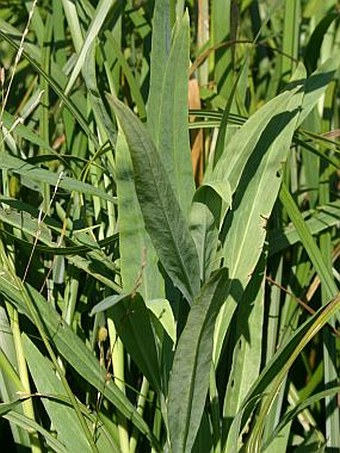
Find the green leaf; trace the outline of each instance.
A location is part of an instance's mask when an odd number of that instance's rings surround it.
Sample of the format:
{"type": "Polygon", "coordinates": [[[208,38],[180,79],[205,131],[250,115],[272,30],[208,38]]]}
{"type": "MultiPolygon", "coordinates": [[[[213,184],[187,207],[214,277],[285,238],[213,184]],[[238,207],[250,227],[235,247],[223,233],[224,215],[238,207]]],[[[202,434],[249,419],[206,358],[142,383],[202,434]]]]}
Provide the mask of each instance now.
{"type": "Polygon", "coordinates": [[[307,69],[311,72],[315,70],[317,65],[317,62],[320,56],[320,52],[323,40],[326,34],[328,29],[334,20],[336,20],[339,16],[338,12],[333,12],[323,17],[321,21],[317,25],[314,30],[310,38],[307,46],[305,52],[305,56],[304,58],[307,69]]]}
{"type": "Polygon", "coordinates": [[[329,58],[312,73],[308,78],[305,83],[305,94],[302,105],[302,109],[299,117],[298,126],[300,126],[312,110],[317,104],[320,98],[325,92],[329,84],[333,79],[339,64],[338,60],[335,58],[329,58]]]}
{"type": "MultiPolygon", "coordinates": [[[[309,218],[305,218],[309,213],[301,213],[304,223],[312,235],[316,235],[336,225],[340,220],[340,199],[323,206],[318,206],[311,214],[309,218]]],[[[299,233],[292,222],[282,231],[276,229],[269,232],[269,254],[272,255],[284,249],[301,241],[299,233]]]]}
{"type": "Polygon", "coordinates": [[[340,295],[334,298],[328,304],[320,309],[297,330],[290,342],[275,354],[273,358],[268,365],[263,371],[251,390],[249,396],[251,397],[258,392],[263,392],[263,385],[267,384],[266,392],[263,403],[247,446],[247,452],[251,453],[262,447],[262,437],[267,417],[274,400],[277,395],[280,388],[285,380],[289,370],[296,359],[303,349],[320,330],[339,311],[340,305],[340,295]],[[270,375],[272,379],[268,382],[270,375]]]}
{"type": "Polygon", "coordinates": [[[91,185],[75,179],[65,176],[37,167],[26,162],[25,161],[10,155],[4,152],[0,153],[0,166],[2,169],[6,169],[36,182],[41,182],[62,188],[71,191],[76,191],[87,195],[96,196],[102,199],[112,202],[114,201],[113,197],[107,194],[103,191],[91,185]]]}
{"type": "MultiPolygon", "coordinates": [[[[239,451],[238,446],[238,437],[248,420],[250,415],[254,409],[258,402],[259,398],[264,398],[266,402],[267,406],[263,406],[263,417],[260,421],[260,425],[255,428],[258,432],[255,435],[257,440],[262,431],[266,415],[268,415],[270,406],[295,359],[306,345],[316,334],[334,315],[340,308],[340,296],[337,296],[325,306],[322,307],[302,325],[297,329],[291,339],[278,350],[263,370],[253,385],[243,402],[239,412],[233,421],[227,440],[224,451],[227,453],[230,451],[239,451]]],[[[254,442],[248,452],[257,451],[253,449],[254,442]]]]}
{"type": "Polygon", "coordinates": [[[14,401],[12,401],[8,403],[0,403],[0,416],[2,416],[9,412],[13,410],[26,399],[24,398],[20,399],[18,399],[14,401]]]}
{"type": "Polygon", "coordinates": [[[228,378],[228,382],[224,399],[223,416],[226,424],[230,424],[238,412],[244,399],[255,380],[259,374],[263,350],[263,335],[264,313],[265,302],[264,297],[264,277],[266,260],[263,254],[242,297],[239,305],[233,318],[233,327],[228,339],[227,347],[230,352],[233,351],[232,356],[232,363],[228,378]]]}
{"type": "Polygon", "coordinates": [[[55,452],[60,453],[67,453],[67,451],[63,444],[52,435],[51,432],[45,429],[33,420],[19,413],[13,410],[2,417],[6,419],[12,423],[30,432],[33,430],[39,432],[43,436],[47,443],[55,452]]]}
{"type": "Polygon", "coordinates": [[[155,299],[153,300],[149,300],[145,302],[147,307],[154,315],[157,319],[162,325],[164,329],[175,345],[176,341],[176,325],[172,309],[170,303],[167,299],[155,299]]]}
{"type": "MultiPolygon", "coordinates": [[[[64,405],[57,401],[46,399],[41,400],[49,416],[54,428],[57,432],[57,437],[65,446],[67,450],[72,451],[79,449],[87,450],[89,446],[79,421],[76,415],[73,407],[64,405]]],[[[30,372],[36,388],[39,393],[53,394],[67,396],[60,380],[53,369],[50,361],[41,354],[34,344],[30,340],[24,333],[23,338],[23,342],[26,360],[27,360],[30,372]]]]}
{"type": "Polygon", "coordinates": [[[109,11],[113,4],[113,0],[100,0],[88,30],[80,51],[77,56],[77,59],[71,74],[70,75],[69,80],[65,89],[65,94],[69,94],[72,87],[81,70],[87,71],[84,65],[87,53],[89,50],[93,42],[97,37],[109,12],[109,11]]]}
{"type": "MultiPolygon", "coordinates": [[[[43,320],[47,332],[58,352],[82,377],[101,393],[128,419],[149,439],[156,449],[158,449],[157,444],[149,428],[141,416],[137,413],[135,408],[120,390],[115,383],[111,381],[107,381],[105,370],[101,368],[97,359],[83,342],[73,331],[58,314],[51,305],[47,303],[43,296],[27,284],[26,288],[28,296],[43,320]]],[[[22,294],[9,274],[4,270],[0,275],[0,293],[21,312],[30,317],[26,307],[23,303],[23,299],[22,294]]]]}
{"type": "Polygon", "coordinates": [[[292,196],[289,192],[285,184],[283,184],[280,193],[280,200],[287,212],[295,227],[300,239],[314,266],[328,295],[328,299],[334,297],[338,292],[338,290],[332,274],[324,263],[324,260],[321,252],[315,242],[312,235],[307,226],[292,196]]]}
{"type": "Polygon", "coordinates": [[[132,164],[127,144],[124,136],[121,130],[119,130],[116,151],[116,176],[118,207],[119,212],[118,219],[120,254],[120,260],[121,276],[123,287],[125,293],[131,292],[136,285],[138,277],[142,273],[140,284],[138,289],[145,301],[164,296],[164,282],[158,267],[158,258],[150,238],[145,228],[142,212],[137,198],[132,164]]]}
{"type": "Polygon", "coordinates": [[[294,419],[298,416],[298,414],[319,401],[326,398],[326,397],[335,396],[340,393],[340,386],[335,386],[320,392],[302,401],[298,404],[292,409],[288,410],[283,416],[268,440],[263,447],[264,449],[269,447],[274,440],[278,438],[281,431],[294,419]]]}
{"type": "Polygon", "coordinates": [[[189,53],[189,19],[186,13],[183,17],[176,25],[175,32],[166,67],[162,88],[162,93],[160,99],[160,103],[157,107],[157,113],[159,116],[159,129],[152,134],[166,172],[184,215],[188,215],[194,191],[194,182],[190,152],[188,126],[188,75],[189,53]]]}
{"type": "Polygon", "coordinates": [[[168,406],[168,414],[169,432],[172,451],[177,452],[190,452],[193,445],[200,425],[209,384],[209,379],[212,362],[213,335],[215,320],[225,296],[225,292],[228,285],[228,273],[226,269],[219,269],[211,278],[207,284],[203,286],[200,294],[195,300],[190,310],[186,324],[179,340],[175,355],[169,383],[168,406]]]}
{"type": "Polygon", "coordinates": [[[254,270],[262,251],[266,235],[266,225],[277,197],[282,179],[281,173],[282,165],[287,157],[298,118],[299,108],[302,102],[303,91],[298,87],[291,92],[284,93],[271,101],[250,118],[232,138],[230,143],[219,161],[219,165],[215,168],[220,172],[226,163],[226,155],[231,159],[227,171],[232,192],[237,184],[233,202],[233,210],[227,213],[222,232],[224,265],[228,268],[231,281],[228,300],[222,309],[218,318],[215,335],[215,348],[214,359],[218,359],[230,321],[237,304],[240,300],[254,270]]]}
{"type": "MultiPolygon", "coordinates": [[[[200,267],[200,275],[202,282],[206,282],[208,279],[213,269],[218,266],[218,260],[215,261],[218,244],[218,230],[214,216],[211,211],[205,203],[194,201],[192,205],[190,216],[190,231],[196,246],[200,267]]],[[[206,197],[210,196],[206,193],[206,197]]]]}
{"type": "Polygon", "coordinates": [[[175,284],[190,303],[199,291],[200,284],[199,277],[199,267],[196,249],[187,224],[171,186],[168,176],[162,164],[158,153],[153,142],[146,129],[129,109],[116,99],[110,96],[109,100],[112,104],[118,117],[127,140],[133,164],[135,180],[136,191],[143,215],[146,229],[152,240],[156,251],[164,268],[175,284]]]}
{"type": "Polygon", "coordinates": [[[119,336],[121,338],[126,349],[139,368],[157,392],[160,392],[161,387],[160,376],[155,339],[150,319],[149,311],[145,305],[143,298],[138,294],[133,295],[129,295],[123,298],[116,299],[115,303],[108,309],[108,314],[113,320],[119,336]]]}
{"type": "Polygon", "coordinates": [[[170,0],[164,0],[161,2],[155,2],[152,23],[152,42],[150,58],[150,85],[147,106],[147,120],[148,128],[155,143],[159,133],[159,107],[161,103],[162,91],[165,70],[167,63],[171,42],[170,13],[170,0]]]}

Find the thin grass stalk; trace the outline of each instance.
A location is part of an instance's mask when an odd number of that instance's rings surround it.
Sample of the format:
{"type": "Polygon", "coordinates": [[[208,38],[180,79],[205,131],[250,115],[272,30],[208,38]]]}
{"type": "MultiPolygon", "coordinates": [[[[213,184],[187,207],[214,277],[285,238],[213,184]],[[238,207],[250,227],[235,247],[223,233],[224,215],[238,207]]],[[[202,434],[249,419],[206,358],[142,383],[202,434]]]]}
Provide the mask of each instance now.
{"type": "MultiPolygon", "coordinates": [[[[145,405],[146,403],[149,390],[149,383],[145,377],[144,375],[143,377],[140,392],[138,396],[137,403],[137,412],[142,416],[143,416],[145,405]]],[[[130,453],[135,453],[137,446],[139,435],[139,431],[134,428],[131,435],[130,440],[130,453]]]]}
{"type": "MultiPolygon", "coordinates": [[[[22,343],[21,332],[19,324],[19,320],[18,311],[8,303],[6,303],[6,308],[10,319],[17,360],[19,377],[24,391],[27,395],[31,394],[31,390],[27,366],[22,343]]],[[[29,437],[30,437],[32,453],[40,453],[42,450],[37,432],[33,430],[29,430],[29,437]]],[[[29,398],[22,403],[23,412],[29,419],[36,420],[32,399],[29,398]]]]}
{"type": "Polygon", "coordinates": [[[18,288],[22,295],[22,298],[27,310],[31,317],[35,325],[51,359],[58,374],[62,382],[66,392],[75,411],[89,444],[94,452],[99,452],[94,442],[91,434],[81,411],[78,403],[67,381],[63,371],[55,354],[46,333],[40,316],[32,302],[33,302],[27,293],[24,283],[21,280],[16,274],[10,259],[2,250],[2,260],[6,264],[11,276],[14,286],[18,288]]]}
{"type": "MultiPolygon", "coordinates": [[[[112,356],[112,365],[114,376],[115,383],[125,395],[125,382],[124,359],[124,348],[122,343],[118,336],[114,323],[109,317],[107,321],[111,352],[112,356]]],[[[125,453],[130,453],[130,442],[126,417],[119,413],[117,415],[118,425],[118,429],[121,451],[125,453]]]]}
{"type": "MultiPolygon", "coordinates": [[[[326,329],[323,333],[323,349],[324,371],[324,384],[326,389],[331,385],[338,383],[339,379],[337,363],[337,355],[336,340],[326,329]]],[[[340,438],[339,434],[340,418],[340,410],[337,397],[326,397],[325,401],[326,409],[326,431],[327,447],[331,449],[340,449],[340,438]]],[[[330,179],[335,170],[325,161],[321,159],[320,166],[319,201],[321,205],[325,204],[330,202],[330,179]]],[[[331,234],[329,230],[321,234],[320,239],[320,249],[326,266],[331,274],[332,272],[332,251],[331,234]]],[[[335,85],[333,82],[328,88],[325,98],[324,111],[331,110],[334,96],[335,85]]],[[[328,295],[323,285],[321,288],[321,297],[323,305],[327,303],[328,295]]],[[[322,121],[324,130],[328,131],[332,126],[327,118],[322,121]]]]}

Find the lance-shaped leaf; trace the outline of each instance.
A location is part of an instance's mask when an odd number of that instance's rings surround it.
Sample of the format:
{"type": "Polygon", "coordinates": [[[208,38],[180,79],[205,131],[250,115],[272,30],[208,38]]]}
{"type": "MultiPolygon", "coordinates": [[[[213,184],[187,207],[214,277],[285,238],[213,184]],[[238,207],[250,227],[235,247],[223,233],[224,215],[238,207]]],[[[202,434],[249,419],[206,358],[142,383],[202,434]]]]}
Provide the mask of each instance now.
{"type": "Polygon", "coordinates": [[[168,411],[168,419],[172,452],[190,452],[199,428],[204,408],[209,382],[212,361],[213,339],[215,320],[225,296],[226,289],[228,285],[228,271],[223,267],[213,275],[193,304],[188,317],[187,323],[181,335],[175,355],[171,376],[169,382],[168,411]]]}
{"type": "Polygon", "coordinates": [[[122,103],[111,96],[107,96],[114,108],[128,143],[133,165],[135,180],[136,192],[141,207],[146,229],[152,240],[156,251],[166,271],[172,280],[189,302],[198,294],[200,285],[198,258],[195,245],[192,238],[186,221],[170,183],[168,176],[163,166],[155,146],[147,130],[131,111],[122,103]]]}
{"type": "Polygon", "coordinates": [[[155,135],[155,142],[165,168],[173,188],[179,200],[180,206],[187,217],[194,191],[194,182],[190,152],[188,125],[188,103],[187,99],[188,93],[189,40],[189,19],[187,13],[176,24],[176,30],[168,59],[162,88],[161,103],[157,107],[157,112],[159,116],[159,126],[158,135],[155,135]]]}
{"type": "Polygon", "coordinates": [[[158,259],[150,238],[145,228],[143,217],[136,193],[134,179],[133,168],[127,144],[124,136],[121,130],[119,130],[116,151],[116,175],[117,193],[119,214],[118,218],[120,253],[120,267],[124,293],[132,291],[136,284],[136,281],[143,266],[143,277],[140,283],[139,291],[145,300],[148,300],[164,296],[164,282],[158,267],[158,259]]]}
{"type": "MultiPolygon", "coordinates": [[[[262,118],[258,118],[259,111],[249,119],[233,137],[230,146],[235,146],[234,138],[241,144],[237,152],[238,156],[244,156],[246,163],[241,162],[241,157],[235,158],[229,181],[232,187],[237,184],[237,188],[233,200],[233,210],[228,212],[223,227],[222,235],[224,240],[223,249],[224,263],[229,270],[231,281],[228,300],[222,309],[216,324],[214,359],[218,359],[231,317],[248,283],[260,256],[265,241],[267,220],[270,215],[279,191],[282,179],[280,171],[287,156],[297,122],[304,91],[298,87],[291,92],[287,92],[272,101],[271,118],[267,117],[267,104],[263,109],[264,113],[262,118]],[[235,173],[236,168],[243,169],[241,176],[235,173]]],[[[218,160],[221,165],[224,155],[218,160]]]]}

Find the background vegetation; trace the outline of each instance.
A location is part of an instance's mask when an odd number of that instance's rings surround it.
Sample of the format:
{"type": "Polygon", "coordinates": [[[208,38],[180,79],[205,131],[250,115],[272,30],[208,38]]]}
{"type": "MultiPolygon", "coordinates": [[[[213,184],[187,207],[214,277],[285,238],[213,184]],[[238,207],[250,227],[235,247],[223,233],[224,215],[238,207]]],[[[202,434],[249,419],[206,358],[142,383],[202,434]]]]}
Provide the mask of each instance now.
{"type": "Polygon", "coordinates": [[[0,149],[0,383],[1,445],[12,451],[100,451],[245,452],[326,451],[334,453],[340,450],[339,383],[339,237],[339,54],[340,50],[339,5],[335,0],[212,1],[62,0],[19,1],[1,2],[0,17],[0,149]]]}

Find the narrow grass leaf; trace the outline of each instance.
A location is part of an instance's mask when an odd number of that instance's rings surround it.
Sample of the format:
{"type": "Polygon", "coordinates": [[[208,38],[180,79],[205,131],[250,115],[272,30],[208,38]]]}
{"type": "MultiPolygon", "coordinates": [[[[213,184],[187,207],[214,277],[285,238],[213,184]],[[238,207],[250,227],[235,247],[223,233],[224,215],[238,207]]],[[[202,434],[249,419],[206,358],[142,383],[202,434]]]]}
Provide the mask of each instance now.
{"type": "MultiPolygon", "coordinates": [[[[57,156],[55,150],[45,141],[30,128],[31,127],[26,126],[20,122],[17,123],[17,118],[5,111],[2,118],[3,124],[7,130],[12,130],[11,134],[22,138],[29,142],[42,148],[49,151],[57,156]]],[[[5,137],[7,135],[4,133],[5,137]]]]}
{"type": "Polygon", "coordinates": [[[188,128],[188,90],[189,40],[189,19],[186,13],[176,25],[174,36],[164,76],[160,101],[160,105],[157,106],[159,118],[159,129],[158,134],[154,134],[156,147],[160,154],[163,165],[168,176],[183,212],[187,217],[194,192],[194,182],[190,152],[188,128]]]}
{"type": "MultiPolygon", "coordinates": [[[[141,416],[137,413],[135,408],[115,384],[114,382],[107,380],[105,371],[101,368],[97,360],[85,344],[46,301],[43,296],[31,287],[27,286],[27,293],[30,299],[35,306],[42,320],[43,319],[46,330],[53,343],[60,354],[82,377],[101,393],[128,419],[148,438],[154,447],[158,450],[157,444],[149,428],[141,416]]],[[[10,275],[3,271],[0,275],[0,293],[21,312],[29,317],[24,304],[21,291],[17,288],[10,275]]]]}
{"type": "MultiPolygon", "coordinates": [[[[42,402],[57,433],[58,440],[62,442],[69,451],[74,451],[78,448],[84,450],[90,449],[86,437],[72,407],[64,405],[57,401],[53,401],[48,399],[43,399],[42,402]]],[[[36,347],[25,334],[23,340],[25,355],[35,387],[39,393],[56,394],[67,396],[60,380],[53,369],[50,361],[40,353],[36,347]]]]}
{"type": "Polygon", "coordinates": [[[38,182],[42,182],[54,186],[58,185],[58,187],[71,191],[76,191],[87,195],[96,196],[102,199],[113,202],[113,197],[102,190],[89,184],[82,182],[70,177],[65,176],[59,177],[61,176],[48,170],[43,169],[30,164],[23,160],[3,152],[4,153],[0,153],[0,168],[12,171],[14,173],[33,181],[38,182]]]}
{"type": "MultiPolygon", "coordinates": [[[[337,225],[340,220],[340,199],[323,206],[318,206],[311,214],[309,218],[306,218],[304,214],[302,213],[304,223],[312,235],[316,235],[337,225]]],[[[273,229],[269,234],[269,254],[272,255],[301,241],[300,236],[294,224],[290,224],[282,230],[273,229]]]]}
{"type": "MultiPolygon", "coordinates": [[[[263,370],[253,385],[243,402],[239,412],[233,421],[227,440],[224,451],[238,451],[238,437],[248,420],[250,415],[258,402],[259,398],[263,398],[270,404],[273,400],[280,385],[287,374],[293,362],[305,346],[316,334],[335,314],[340,308],[340,295],[331,301],[327,305],[321,308],[302,325],[297,329],[291,339],[278,350],[263,370]],[[271,393],[267,393],[269,387],[271,393]]],[[[262,414],[265,416],[269,412],[266,406],[266,411],[262,414]]],[[[249,452],[258,450],[248,450],[249,452]]],[[[261,420],[261,425],[263,424],[263,420],[261,420]]],[[[254,444],[251,445],[255,448],[254,444]]]]}
{"type": "Polygon", "coordinates": [[[312,235],[303,219],[302,215],[292,196],[289,192],[285,184],[283,184],[280,193],[280,200],[287,212],[296,229],[300,240],[309,256],[309,257],[315,268],[328,295],[328,299],[334,297],[338,292],[334,279],[332,274],[324,263],[324,261],[320,251],[314,240],[312,235]]]}
{"type": "Polygon", "coordinates": [[[199,276],[199,268],[196,249],[187,224],[172,188],[167,174],[161,162],[160,157],[150,136],[145,128],[130,110],[120,102],[112,97],[108,97],[115,109],[128,143],[134,170],[136,191],[143,215],[146,229],[152,240],[156,251],[166,271],[190,304],[194,296],[198,294],[200,285],[199,276]]]}
{"type": "Polygon", "coordinates": [[[67,453],[68,450],[65,447],[62,442],[55,438],[54,434],[51,434],[50,430],[45,429],[35,421],[14,410],[2,416],[10,422],[24,429],[29,432],[34,431],[38,432],[43,436],[47,443],[55,452],[60,453],[67,453]]]}
{"type": "MultiPolygon", "coordinates": [[[[47,81],[50,86],[63,102],[71,114],[77,121],[85,133],[92,141],[98,147],[98,140],[89,126],[83,112],[79,107],[83,105],[83,99],[79,95],[79,91],[75,96],[78,101],[76,105],[74,97],[67,97],[61,87],[60,82],[65,80],[65,74],[60,69],[55,67],[55,71],[52,71],[52,75],[47,74],[38,62],[39,58],[39,51],[33,51],[34,47],[30,46],[24,46],[23,55],[36,71],[47,81]]],[[[0,26],[0,36],[5,40],[18,52],[19,44],[13,39],[13,35],[11,36],[0,26]]],[[[0,20],[1,26],[4,22],[0,20]]]]}
{"type": "Polygon", "coordinates": [[[212,364],[213,334],[216,317],[224,300],[228,282],[228,273],[226,269],[219,269],[202,289],[200,294],[195,300],[189,313],[187,322],[179,340],[175,355],[169,383],[168,406],[168,416],[169,430],[172,452],[190,452],[194,443],[201,421],[208,389],[210,372],[212,364]]]}
{"type": "Polygon", "coordinates": [[[335,396],[340,393],[340,386],[335,386],[328,389],[311,396],[312,397],[307,398],[298,404],[292,409],[289,410],[284,414],[279,423],[272,433],[270,437],[266,442],[263,447],[264,449],[270,447],[271,443],[275,440],[283,429],[292,421],[297,417],[299,413],[303,411],[307,408],[324,399],[327,397],[335,396]]]}
{"type": "Polygon", "coordinates": [[[68,95],[75,81],[82,69],[86,71],[84,64],[86,57],[86,55],[91,46],[93,42],[97,37],[104,22],[113,4],[113,0],[100,0],[90,25],[87,32],[85,39],[82,44],[82,48],[77,56],[77,60],[71,74],[70,75],[68,83],[65,89],[65,94],[68,95]]]}
{"type": "MultiPolygon", "coordinates": [[[[339,294],[334,298],[323,308],[319,309],[317,313],[303,324],[297,331],[288,344],[287,349],[283,347],[284,355],[290,350],[290,354],[283,364],[279,358],[279,353],[275,355],[269,365],[271,365],[273,371],[276,367],[275,376],[268,386],[269,390],[266,394],[253,430],[246,448],[247,453],[251,453],[255,451],[261,451],[262,445],[262,437],[264,430],[267,416],[278,392],[287,375],[288,372],[294,362],[303,349],[328,321],[339,311],[340,305],[340,296],[339,294]],[[281,362],[281,368],[276,368],[279,362],[281,362]]],[[[259,378],[259,383],[254,387],[257,388],[262,384],[261,379],[267,370],[267,366],[259,378]]]]}

